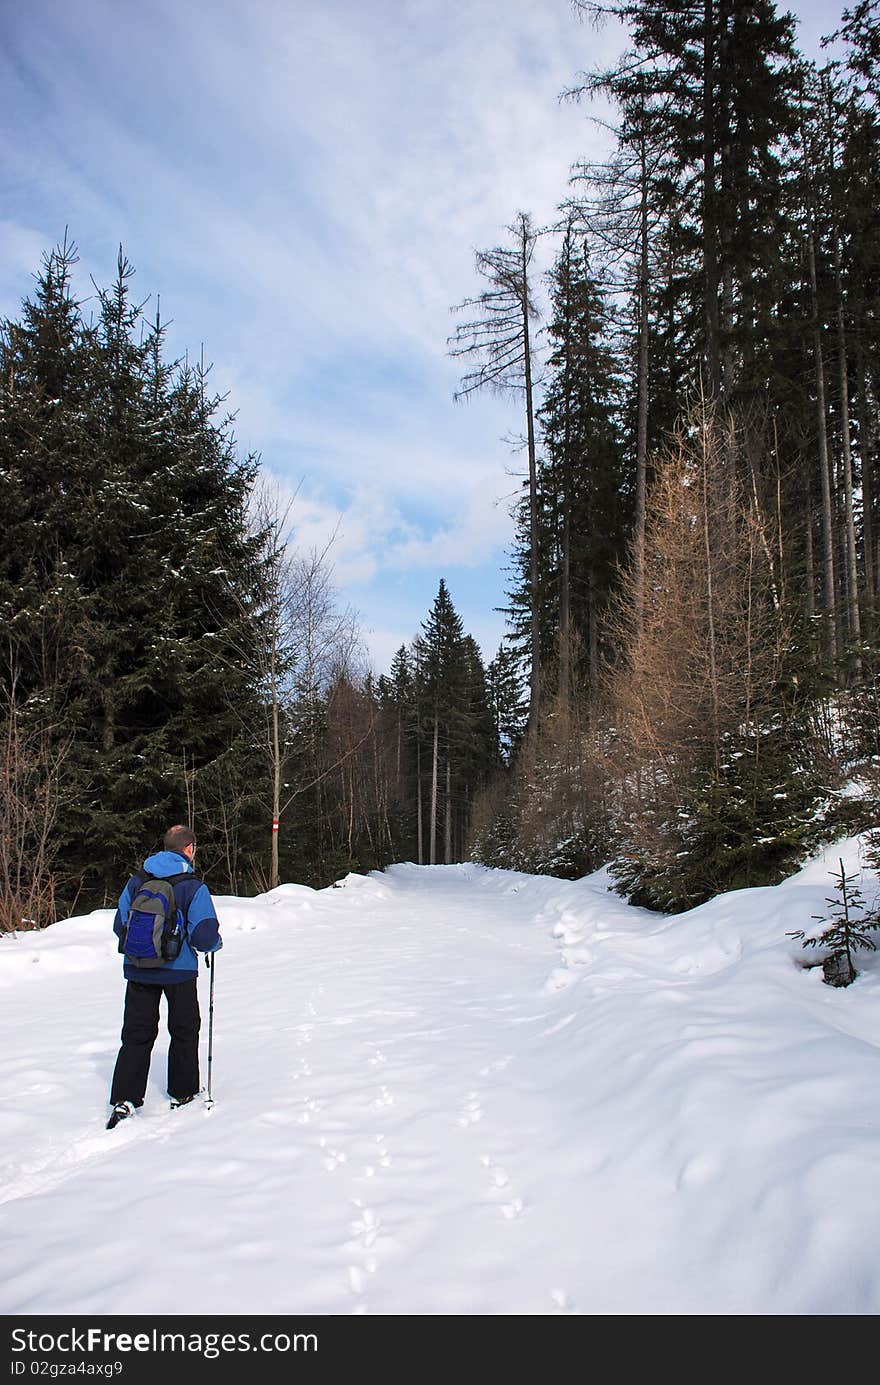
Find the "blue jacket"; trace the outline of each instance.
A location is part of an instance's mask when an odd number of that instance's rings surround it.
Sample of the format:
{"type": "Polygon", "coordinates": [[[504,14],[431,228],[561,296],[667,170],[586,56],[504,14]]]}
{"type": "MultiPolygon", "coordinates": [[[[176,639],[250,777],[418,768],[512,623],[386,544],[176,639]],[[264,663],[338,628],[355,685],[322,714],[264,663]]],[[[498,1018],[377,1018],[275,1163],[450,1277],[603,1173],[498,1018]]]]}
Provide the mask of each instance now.
{"type": "Polygon", "coordinates": [[[167,985],[195,979],[198,973],[197,952],[215,952],[223,946],[212,898],[206,885],[195,876],[192,864],[187,857],[177,852],[163,850],[145,859],[142,872],[130,878],[121,894],[113,925],[122,952],[122,929],[134,897],[146,876],[169,878],[186,873],[189,878],[175,881],[174,888],[177,905],[184,915],[185,924],[183,944],[178,957],[161,967],[142,968],[126,960],[124,964],[125,979],[160,985],[167,985]]]}

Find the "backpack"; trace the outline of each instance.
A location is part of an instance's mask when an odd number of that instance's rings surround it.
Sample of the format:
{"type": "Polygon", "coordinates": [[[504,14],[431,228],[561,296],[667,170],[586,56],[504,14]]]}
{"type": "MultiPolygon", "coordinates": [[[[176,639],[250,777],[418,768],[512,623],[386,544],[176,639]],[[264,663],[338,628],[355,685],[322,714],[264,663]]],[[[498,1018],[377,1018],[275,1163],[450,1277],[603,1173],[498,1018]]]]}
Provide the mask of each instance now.
{"type": "Polygon", "coordinates": [[[185,879],[188,873],[169,878],[147,877],[140,882],[122,929],[120,947],[127,960],[138,967],[151,968],[162,966],[178,957],[184,940],[185,917],[177,906],[173,881],[185,879]]]}

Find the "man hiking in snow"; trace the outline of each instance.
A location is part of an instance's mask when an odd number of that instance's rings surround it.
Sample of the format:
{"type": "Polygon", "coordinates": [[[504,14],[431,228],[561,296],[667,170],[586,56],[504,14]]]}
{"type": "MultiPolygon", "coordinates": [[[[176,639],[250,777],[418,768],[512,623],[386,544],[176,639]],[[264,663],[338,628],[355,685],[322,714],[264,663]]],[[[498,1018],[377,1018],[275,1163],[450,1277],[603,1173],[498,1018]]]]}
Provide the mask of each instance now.
{"type": "Polygon", "coordinates": [[[223,947],[213,901],[206,885],[194,873],[195,836],[189,827],[176,824],[165,833],[162,851],[148,857],[122,890],[113,925],[124,958],[124,975],[127,981],[121,1046],[114,1071],[110,1099],[113,1110],[106,1127],[110,1130],[144,1104],[152,1049],[159,1029],[160,996],[164,993],[167,1002],[169,1039],[167,1086],[172,1108],[190,1103],[199,1090],[198,1050],[200,1022],[197,987],[198,969],[197,952],[212,953],[223,947]]]}

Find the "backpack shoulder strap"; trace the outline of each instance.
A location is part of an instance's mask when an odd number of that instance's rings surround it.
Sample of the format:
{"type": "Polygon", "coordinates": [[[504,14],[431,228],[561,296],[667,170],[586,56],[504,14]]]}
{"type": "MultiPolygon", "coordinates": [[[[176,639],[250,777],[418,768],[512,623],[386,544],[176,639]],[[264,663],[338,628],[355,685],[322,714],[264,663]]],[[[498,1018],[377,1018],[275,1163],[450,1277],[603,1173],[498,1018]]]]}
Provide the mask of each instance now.
{"type": "Polygon", "coordinates": [[[193,882],[194,889],[182,892],[182,896],[174,889],[175,905],[181,910],[185,926],[188,926],[188,909],[192,899],[203,882],[190,871],[185,871],[166,878],[168,883],[173,887],[184,882],[193,882]]]}

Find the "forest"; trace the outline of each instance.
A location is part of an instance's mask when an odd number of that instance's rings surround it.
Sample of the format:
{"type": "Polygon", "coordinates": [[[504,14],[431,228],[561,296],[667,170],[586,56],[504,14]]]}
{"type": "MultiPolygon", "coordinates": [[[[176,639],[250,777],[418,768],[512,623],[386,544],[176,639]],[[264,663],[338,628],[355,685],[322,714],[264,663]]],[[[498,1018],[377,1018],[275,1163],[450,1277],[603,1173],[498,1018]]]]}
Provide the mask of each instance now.
{"type": "Polygon", "coordinates": [[[45,255],[31,296],[0,331],[0,669],[0,931],[35,926],[115,899],[121,881],[172,819],[195,824],[201,868],[217,893],[251,894],[292,879],[316,886],[403,859],[433,865],[461,861],[576,878],[606,863],[621,894],[653,909],[679,913],[724,890],[782,880],[818,842],[875,825],[880,809],[880,111],[880,3],[864,0],[831,23],[821,66],[798,51],[794,19],[766,0],[576,4],[584,25],[611,14],[625,22],[629,43],[614,69],[573,74],[564,99],[614,112],[607,157],[574,165],[553,226],[536,226],[527,210],[498,208],[507,238],[475,254],[473,295],[457,306],[448,352],[461,362],[460,400],[487,389],[509,394],[525,460],[508,573],[507,639],[488,662],[463,626],[444,578],[419,630],[380,677],[367,668],[356,621],[333,588],[332,553],[297,550],[294,512],[272,490],[257,456],[244,454],[203,362],[168,360],[163,320],[144,317],[122,249],[114,281],[84,310],[75,291],[76,246],[67,238],[45,255]],[[545,283],[535,269],[538,242],[554,261],[545,283]]]}

